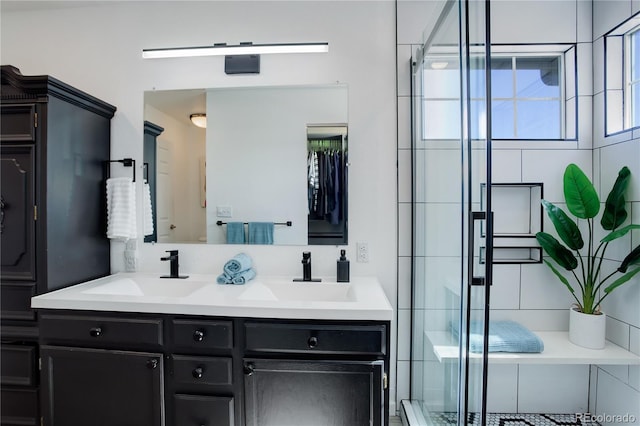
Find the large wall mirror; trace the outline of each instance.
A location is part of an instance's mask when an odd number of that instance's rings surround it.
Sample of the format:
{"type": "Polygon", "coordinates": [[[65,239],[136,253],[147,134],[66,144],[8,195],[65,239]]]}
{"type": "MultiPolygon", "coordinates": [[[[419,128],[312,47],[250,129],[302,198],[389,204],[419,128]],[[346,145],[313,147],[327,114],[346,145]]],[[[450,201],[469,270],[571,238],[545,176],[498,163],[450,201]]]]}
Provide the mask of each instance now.
{"type": "Polygon", "coordinates": [[[157,91],[144,92],[145,137],[144,148],[145,178],[149,183],[153,226],[145,226],[145,242],[176,243],[311,245],[348,243],[348,144],[347,85],[332,85],[257,87],[157,91]],[[206,128],[196,127],[190,119],[191,114],[206,114],[206,128]]]}

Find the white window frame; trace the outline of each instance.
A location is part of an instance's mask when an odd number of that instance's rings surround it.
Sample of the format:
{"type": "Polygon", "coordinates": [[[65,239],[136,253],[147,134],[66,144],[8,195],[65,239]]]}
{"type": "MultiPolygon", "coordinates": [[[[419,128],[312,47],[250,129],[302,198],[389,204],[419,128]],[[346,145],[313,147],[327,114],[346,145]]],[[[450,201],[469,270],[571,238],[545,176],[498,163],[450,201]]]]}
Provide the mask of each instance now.
{"type": "MultiPolygon", "coordinates": [[[[557,58],[559,62],[559,96],[558,101],[560,106],[559,111],[559,120],[560,130],[558,138],[548,139],[542,138],[538,139],[522,138],[518,137],[495,139],[505,141],[556,141],[565,142],[576,138],[567,139],[567,132],[566,106],[567,102],[566,81],[567,66],[564,55],[571,49],[575,49],[575,44],[565,45],[555,45],[524,45],[520,46],[506,45],[496,45],[491,47],[493,58],[512,58],[512,62],[518,58],[557,58]]],[[[557,98],[492,98],[492,102],[496,100],[510,100],[514,102],[514,131],[517,136],[517,118],[518,120],[516,101],[529,99],[534,100],[553,100],[557,98]]],[[[451,52],[434,50],[432,57],[436,60],[440,58],[446,60],[447,56],[452,58],[455,56],[451,52]]],[[[427,138],[427,121],[423,114],[422,119],[422,140],[438,140],[438,138],[427,138]]],[[[422,97],[422,111],[426,111],[425,104],[430,101],[437,101],[454,100],[446,98],[436,98],[422,97]]],[[[485,98],[472,98],[471,101],[481,101],[485,98]]],[[[517,78],[513,75],[513,84],[517,85],[517,78]]],[[[512,72],[516,71],[512,64],[512,72]]],[[[422,84],[424,89],[424,73],[422,84]]]]}

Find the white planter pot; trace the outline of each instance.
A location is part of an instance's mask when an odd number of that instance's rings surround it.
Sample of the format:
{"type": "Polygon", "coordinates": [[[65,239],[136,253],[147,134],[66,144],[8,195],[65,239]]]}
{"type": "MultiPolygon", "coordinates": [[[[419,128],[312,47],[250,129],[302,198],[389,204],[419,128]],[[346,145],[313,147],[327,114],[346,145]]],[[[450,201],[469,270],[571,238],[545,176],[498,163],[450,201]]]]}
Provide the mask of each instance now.
{"type": "Polygon", "coordinates": [[[603,349],[605,346],[605,335],[606,315],[602,313],[598,315],[588,314],[584,314],[571,307],[569,322],[569,340],[576,345],[591,349],[603,349]]]}

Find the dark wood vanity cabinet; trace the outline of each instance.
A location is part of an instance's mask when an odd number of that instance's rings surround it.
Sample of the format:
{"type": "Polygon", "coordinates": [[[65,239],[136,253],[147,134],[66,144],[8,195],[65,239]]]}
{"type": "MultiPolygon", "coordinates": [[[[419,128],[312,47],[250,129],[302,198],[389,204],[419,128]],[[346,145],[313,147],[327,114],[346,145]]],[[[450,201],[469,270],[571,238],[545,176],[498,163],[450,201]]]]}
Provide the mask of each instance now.
{"type": "Polygon", "coordinates": [[[13,66],[1,66],[0,114],[0,349],[2,356],[2,376],[0,380],[0,425],[40,425],[39,403],[38,336],[39,331],[36,313],[30,307],[31,296],[110,274],[110,248],[106,236],[103,161],[110,158],[110,121],[116,111],[114,107],[49,76],[24,76],[13,66]]]}
{"type": "Polygon", "coordinates": [[[41,350],[45,407],[44,426],[100,425],[237,426],[323,426],[328,424],[350,426],[388,426],[388,414],[389,322],[270,320],[141,314],[43,311],[41,315],[41,350]]]}

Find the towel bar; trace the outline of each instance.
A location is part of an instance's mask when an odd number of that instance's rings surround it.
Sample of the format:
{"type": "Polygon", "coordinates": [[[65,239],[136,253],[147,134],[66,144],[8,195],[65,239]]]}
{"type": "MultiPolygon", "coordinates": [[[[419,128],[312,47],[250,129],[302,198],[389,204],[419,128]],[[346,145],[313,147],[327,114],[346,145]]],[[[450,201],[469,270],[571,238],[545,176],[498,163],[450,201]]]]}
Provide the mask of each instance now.
{"type": "MultiPolygon", "coordinates": [[[[292,221],[289,221],[285,222],[274,222],[274,225],[281,225],[292,226],[292,221]]],[[[219,226],[226,225],[227,223],[228,222],[223,222],[219,220],[215,223],[219,226]]],[[[248,225],[248,222],[243,222],[244,225],[248,225]]]]}
{"type": "Polygon", "coordinates": [[[131,158],[125,158],[118,160],[107,160],[103,161],[103,164],[105,172],[105,178],[110,178],[110,164],[115,162],[122,163],[124,167],[133,167],[133,183],[136,179],[136,171],[135,160],[131,158]]]}

